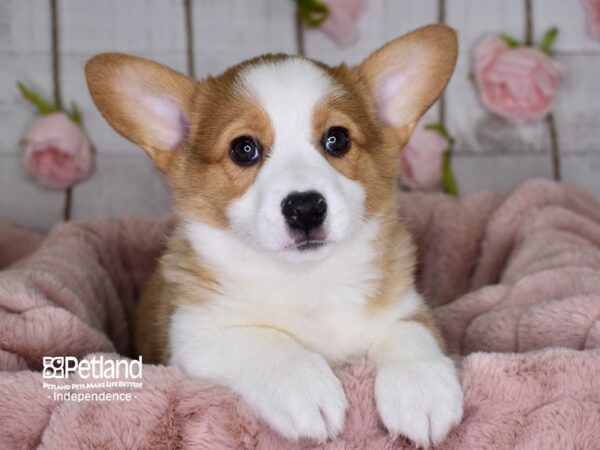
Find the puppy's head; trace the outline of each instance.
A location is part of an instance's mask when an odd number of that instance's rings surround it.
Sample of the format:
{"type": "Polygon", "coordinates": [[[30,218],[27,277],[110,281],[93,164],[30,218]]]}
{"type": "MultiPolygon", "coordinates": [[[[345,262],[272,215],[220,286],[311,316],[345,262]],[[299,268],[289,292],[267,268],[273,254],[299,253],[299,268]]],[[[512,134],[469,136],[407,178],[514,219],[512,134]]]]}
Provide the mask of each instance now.
{"type": "Polygon", "coordinates": [[[422,28],[392,41],[375,52],[357,67],[331,67],[299,57],[282,55],[268,55],[241,63],[219,76],[199,82],[154,62],[120,54],[102,54],[89,61],[85,69],[90,90],[98,108],[115,129],[144,149],[169,179],[177,212],[185,219],[224,229],[250,245],[290,260],[322,259],[343,241],[386,210],[393,201],[394,181],[397,154],[408,139],[419,118],[436,100],[448,82],[456,60],[457,44],[454,32],[445,26],[435,25],[422,28]]]}

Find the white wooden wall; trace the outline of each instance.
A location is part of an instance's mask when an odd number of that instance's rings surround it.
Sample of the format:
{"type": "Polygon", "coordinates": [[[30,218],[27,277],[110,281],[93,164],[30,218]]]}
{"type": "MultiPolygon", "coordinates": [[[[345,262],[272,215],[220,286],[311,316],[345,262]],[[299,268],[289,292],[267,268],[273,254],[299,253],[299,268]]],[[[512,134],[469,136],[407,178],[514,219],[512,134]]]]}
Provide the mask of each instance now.
{"type": "Polygon", "coordinates": [[[85,84],[82,64],[91,56],[102,51],[122,51],[154,59],[199,77],[219,72],[242,59],[266,52],[297,52],[303,49],[306,56],[330,63],[357,62],[386,41],[421,25],[441,21],[458,29],[461,49],[457,70],[443,99],[429,111],[426,120],[443,120],[456,139],[455,171],[463,194],[483,189],[501,191],[529,177],[558,177],[600,193],[600,43],[587,36],[583,6],[579,0],[366,0],[367,8],[359,22],[360,38],[351,48],[339,49],[319,30],[297,30],[292,0],[77,0],[56,0],[58,44],[59,85],[64,102],[76,101],[82,108],[86,128],[98,150],[95,175],[72,190],[69,203],[67,193],[42,190],[31,180],[24,177],[20,165],[22,148],[18,145],[33,111],[19,96],[14,81],[22,80],[51,96],[53,88],[51,44],[51,0],[0,0],[0,216],[20,224],[45,229],[66,215],[73,218],[123,214],[159,214],[169,211],[168,189],[161,175],[152,167],[143,152],[112,131],[93,106],[85,84]],[[562,88],[552,117],[540,124],[518,127],[508,126],[484,111],[477,100],[470,72],[471,49],[483,36],[502,32],[524,39],[529,32],[537,42],[550,26],[559,26],[561,33],[557,43],[558,57],[567,67],[568,76],[562,88]],[[192,24],[190,34],[185,21],[192,24]]]}

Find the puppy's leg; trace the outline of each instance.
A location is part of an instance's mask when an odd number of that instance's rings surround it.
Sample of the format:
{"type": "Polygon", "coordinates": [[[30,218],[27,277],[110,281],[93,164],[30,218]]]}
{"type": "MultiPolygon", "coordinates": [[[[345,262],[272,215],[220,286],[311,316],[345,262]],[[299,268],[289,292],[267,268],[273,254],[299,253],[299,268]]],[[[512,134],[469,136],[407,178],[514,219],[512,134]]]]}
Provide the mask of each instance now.
{"type": "Polygon", "coordinates": [[[227,386],[241,395],[254,411],[283,436],[292,439],[307,437],[323,441],[340,433],[344,424],[347,401],[342,386],[323,357],[300,346],[288,335],[277,330],[263,327],[240,327],[223,329],[212,334],[187,336],[186,340],[174,335],[171,362],[191,376],[227,386]]]}
{"type": "Polygon", "coordinates": [[[430,328],[417,320],[399,320],[389,327],[375,343],[369,353],[369,358],[378,366],[375,387],[375,395],[378,411],[385,426],[392,435],[404,435],[420,446],[427,448],[431,443],[438,444],[444,439],[452,427],[461,420],[463,409],[463,394],[453,362],[443,353],[430,328]]]}

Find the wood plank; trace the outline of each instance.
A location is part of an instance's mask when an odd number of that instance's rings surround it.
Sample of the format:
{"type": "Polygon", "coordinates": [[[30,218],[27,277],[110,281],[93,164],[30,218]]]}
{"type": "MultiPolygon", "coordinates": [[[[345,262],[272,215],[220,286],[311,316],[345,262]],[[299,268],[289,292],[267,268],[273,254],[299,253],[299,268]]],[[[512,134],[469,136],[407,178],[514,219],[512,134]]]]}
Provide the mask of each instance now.
{"type": "Polygon", "coordinates": [[[519,39],[525,39],[525,15],[524,0],[506,0],[502,1],[492,0],[446,0],[447,16],[447,23],[459,31],[460,52],[456,70],[446,92],[447,116],[447,123],[450,133],[455,136],[457,152],[488,153],[498,153],[509,152],[513,153],[547,151],[549,144],[548,130],[545,123],[517,126],[508,124],[487,112],[480,103],[471,75],[472,65],[472,54],[474,46],[484,38],[491,35],[507,34],[519,39]]]}
{"type": "Polygon", "coordinates": [[[50,38],[50,11],[49,2],[40,2],[36,0],[0,0],[0,52],[4,53],[21,54],[36,54],[47,52],[50,47],[49,36],[50,38]]]}
{"type": "Polygon", "coordinates": [[[0,218],[12,221],[18,225],[40,230],[46,230],[62,219],[64,196],[64,191],[52,191],[43,189],[32,179],[25,176],[22,167],[22,159],[20,154],[14,154],[0,153],[0,218]]]}
{"type": "Polygon", "coordinates": [[[166,214],[170,209],[169,191],[165,180],[161,173],[156,169],[142,150],[138,152],[118,155],[111,153],[100,153],[96,160],[96,172],[90,179],[77,186],[73,197],[72,212],[72,218],[76,219],[103,216],[135,215],[150,216],[166,214]]]}
{"type": "Polygon", "coordinates": [[[504,192],[516,185],[528,179],[541,177],[546,178],[552,178],[552,167],[550,155],[537,153],[520,153],[516,154],[455,154],[453,160],[453,167],[458,183],[461,197],[476,192],[481,191],[504,192]]]}
{"type": "Polygon", "coordinates": [[[358,41],[346,48],[340,48],[324,33],[318,29],[306,29],[305,34],[305,47],[307,56],[320,60],[329,64],[338,64],[343,61],[352,64],[359,62],[379,47],[392,39],[421,26],[437,22],[438,16],[438,0],[382,0],[365,2],[365,8],[357,24],[359,34],[358,41]]]}
{"type": "Polygon", "coordinates": [[[131,53],[166,64],[178,70],[185,71],[186,63],[183,7],[181,1],[139,0],[106,0],[99,2],[83,2],[79,0],[59,0],[59,12],[61,59],[61,81],[63,100],[68,104],[74,100],[82,111],[86,129],[99,152],[138,152],[137,148],[114,131],[101,116],[94,105],[89,94],[84,74],[84,65],[88,59],[98,53],[112,51],[131,53]]]}
{"type": "Polygon", "coordinates": [[[0,135],[0,154],[4,153],[13,155],[21,150],[17,144],[22,138],[28,124],[35,112],[35,108],[22,98],[16,86],[16,81],[20,80],[50,97],[52,93],[52,83],[50,49],[50,19],[49,2],[37,2],[33,0],[0,0],[0,59],[1,63],[0,78],[0,121],[2,128],[0,135]]]}
{"type": "Polygon", "coordinates": [[[40,2],[35,0],[0,0],[0,122],[2,129],[0,136],[0,217],[10,220],[20,225],[43,230],[48,228],[62,217],[64,195],[63,191],[50,191],[42,189],[31,179],[26,176],[22,167],[22,158],[23,146],[19,145],[29,123],[35,115],[35,108],[22,98],[16,87],[16,81],[21,80],[50,98],[52,91],[52,84],[50,50],[50,18],[49,1],[40,2]]]}
{"type": "Polygon", "coordinates": [[[116,0],[90,1],[72,0],[60,0],[61,54],[88,53],[95,51],[120,51],[141,54],[149,53],[158,54],[183,53],[185,49],[185,38],[183,2],[178,0],[130,0],[126,1],[116,0]]]}
{"type": "Polygon", "coordinates": [[[562,169],[563,181],[574,184],[590,191],[600,200],[600,152],[581,154],[569,154],[563,155],[561,162],[562,169]]]}
{"type": "Polygon", "coordinates": [[[566,66],[567,72],[565,79],[558,93],[554,110],[554,115],[557,127],[560,150],[563,155],[575,152],[600,152],[600,93],[600,54],[560,54],[556,57],[566,66]]]}
{"type": "Polygon", "coordinates": [[[534,20],[534,37],[537,42],[541,41],[545,33],[552,27],[558,27],[560,32],[559,37],[556,42],[554,49],[560,52],[581,51],[600,52],[600,41],[593,38],[590,34],[587,25],[587,17],[585,8],[581,0],[532,0],[532,9],[534,20]]]}
{"type": "Polygon", "coordinates": [[[194,41],[196,72],[198,79],[210,74],[215,75],[245,59],[271,52],[296,53],[296,46],[294,20],[295,15],[294,2],[287,0],[226,1],[220,0],[194,0],[193,7],[194,41]]]}
{"type": "Polygon", "coordinates": [[[61,81],[64,101],[75,100],[83,112],[85,126],[97,150],[96,171],[88,181],[74,188],[71,215],[75,218],[124,214],[152,214],[165,212],[169,205],[167,191],[142,151],[115,132],[100,115],[89,96],[83,69],[86,61],[92,56],[100,52],[111,51],[130,53],[160,62],[183,72],[186,70],[186,56],[183,2],[172,0],[167,2],[160,0],[105,0],[101,2],[82,2],[78,0],[60,0],[59,16],[61,35],[61,81]]]}

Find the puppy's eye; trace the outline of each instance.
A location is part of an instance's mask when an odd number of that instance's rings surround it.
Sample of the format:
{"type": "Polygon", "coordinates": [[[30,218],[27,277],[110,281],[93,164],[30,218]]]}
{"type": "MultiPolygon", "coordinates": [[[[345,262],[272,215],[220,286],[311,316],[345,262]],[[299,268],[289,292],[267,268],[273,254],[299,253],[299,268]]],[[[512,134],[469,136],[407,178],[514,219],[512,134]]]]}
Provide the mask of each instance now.
{"type": "Polygon", "coordinates": [[[230,152],[230,156],[235,163],[242,166],[248,166],[254,164],[260,159],[262,150],[259,143],[249,136],[243,136],[234,140],[231,145],[230,152]]]}
{"type": "Polygon", "coordinates": [[[325,150],[335,157],[341,157],[350,149],[351,143],[349,132],[346,128],[340,127],[330,127],[322,138],[322,145],[325,150]]]}

